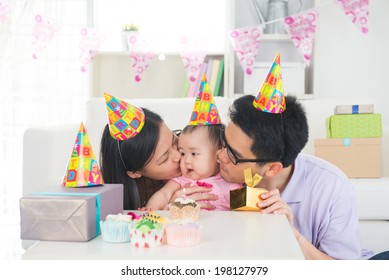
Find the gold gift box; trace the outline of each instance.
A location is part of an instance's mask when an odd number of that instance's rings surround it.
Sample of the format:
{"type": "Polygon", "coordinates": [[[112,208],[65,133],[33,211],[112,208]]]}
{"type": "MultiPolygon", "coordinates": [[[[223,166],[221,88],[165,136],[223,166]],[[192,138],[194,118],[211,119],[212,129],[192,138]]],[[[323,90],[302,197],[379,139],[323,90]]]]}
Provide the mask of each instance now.
{"type": "Polygon", "coordinates": [[[230,206],[231,210],[242,211],[261,211],[261,208],[257,208],[257,204],[260,200],[258,197],[263,193],[268,191],[266,189],[262,188],[248,187],[246,186],[241,188],[235,189],[230,191],[230,206]]]}

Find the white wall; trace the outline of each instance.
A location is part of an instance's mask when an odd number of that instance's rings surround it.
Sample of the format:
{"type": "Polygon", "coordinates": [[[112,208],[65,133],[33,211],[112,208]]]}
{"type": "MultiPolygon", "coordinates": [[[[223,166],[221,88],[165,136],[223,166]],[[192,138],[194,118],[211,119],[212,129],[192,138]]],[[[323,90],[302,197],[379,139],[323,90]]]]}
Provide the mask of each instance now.
{"type": "MultiPolygon", "coordinates": [[[[356,26],[344,14],[342,9],[332,0],[316,0],[316,5],[319,9],[319,15],[315,42],[314,59],[313,88],[314,98],[322,98],[326,99],[333,98],[348,99],[351,105],[355,100],[365,97],[373,98],[375,102],[375,112],[382,113],[383,129],[384,136],[383,141],[383,176],[389,176],[389,115],[387,114],[389,105],[389,0],[369,0],[369,30],[368,34],[362,34],[356,26]]],[[[259,23],[254,13],[241,5],[244,3],[249,6],[252,1],[237,1],[236,8],[236,23],[243,24],[238,19],[245,19],[245,23],[259,23]]]]}

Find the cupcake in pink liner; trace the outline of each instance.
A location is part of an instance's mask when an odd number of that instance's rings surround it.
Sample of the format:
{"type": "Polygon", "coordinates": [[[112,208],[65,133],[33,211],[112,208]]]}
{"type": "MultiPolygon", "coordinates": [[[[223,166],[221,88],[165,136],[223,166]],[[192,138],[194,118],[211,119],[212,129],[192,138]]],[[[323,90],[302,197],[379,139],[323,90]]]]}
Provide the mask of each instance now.
{"type": "Polygon", "coordinates": [[[173,220],[167,224],[166,229],[166,236],[167,244],[170,245],[180,247],[188,246],[192,246],[196,245],[200,243],[200,234],[201,226],[192,220],[190,219],[179,219],[173,220]]]}
{"type": "Polygon", "coordinates": [[[199,217],[200,210],[200,206],[195,200],[191,199],[177,198],[173,203],[169,204],[169,208],[170,218],[173,219],[178,219],[189,218],[193,220],[194,221],[198,219],[199,217]]]}
{"type": "Polygon", "coordinates": [[[131,244],[136,247],[140,247],[147,248],[160,246],[164,244],[165,240],[165,224],[167,220],[166,218],[159,215],[154,212],[147,212],[139,219],[134,223],[130,229],[131,244]]]}

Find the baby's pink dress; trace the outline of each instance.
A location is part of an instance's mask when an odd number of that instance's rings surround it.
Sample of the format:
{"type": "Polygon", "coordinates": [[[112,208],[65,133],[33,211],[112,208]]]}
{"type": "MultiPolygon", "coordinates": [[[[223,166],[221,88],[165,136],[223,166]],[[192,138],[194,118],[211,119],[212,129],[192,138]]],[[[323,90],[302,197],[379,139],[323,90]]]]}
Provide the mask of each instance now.
{"type": "Polygon", "coordinates": [[[174,178],[172,180],[177,183],[182,187],[189,183],[193,186],[200,186],[209,187],[213,189],[210,193],[217,195],[218,199],[214,201],[208,201],[206,202],[216,207],[215,211],[216,210],[230,210],[230,196],[229,191],[241,187],[241,185],[234,183],[230,183],[226,181],[222,178],[220,174],[218,174],[215,176],[204,179],[198,180],[194,180],[183,176],[174,178]]]}

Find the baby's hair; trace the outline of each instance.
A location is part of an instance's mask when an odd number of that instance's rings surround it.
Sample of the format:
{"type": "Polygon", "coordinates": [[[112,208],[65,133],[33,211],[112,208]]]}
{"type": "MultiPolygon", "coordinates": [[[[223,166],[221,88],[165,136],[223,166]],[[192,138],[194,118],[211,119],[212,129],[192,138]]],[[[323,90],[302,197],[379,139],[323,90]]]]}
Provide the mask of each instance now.
{"type": "Polygon", "coordinates": [[[220,149],[222,148],[221,139],[221,134],[224,127],[224,125],[220,124],[217,125],[210,125],[204,126],[192,125],[188,125],[182,130],[182,134],[189,134],[193,132],[198,129],[203,128],[207,128],[209,138],[214,145],[215,145],[220,149]]]}

